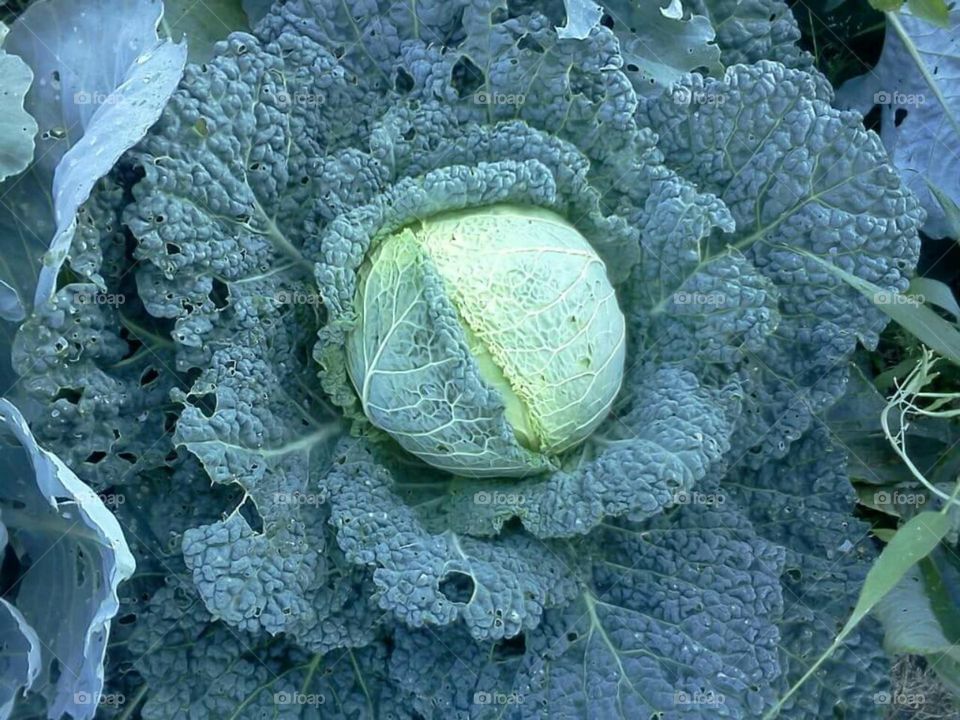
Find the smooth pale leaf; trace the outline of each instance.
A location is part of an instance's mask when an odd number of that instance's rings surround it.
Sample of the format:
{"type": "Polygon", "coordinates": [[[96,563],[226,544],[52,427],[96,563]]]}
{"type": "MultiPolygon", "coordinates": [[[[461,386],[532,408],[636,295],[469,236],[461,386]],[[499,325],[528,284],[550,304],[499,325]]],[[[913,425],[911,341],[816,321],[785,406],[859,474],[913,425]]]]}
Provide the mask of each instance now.
{"type": "Polygon", "coordinates": [[[604,5],[604,9],[613,22],[613,31],[619,38],[624,60],[635,88],[641,93],[648,93],[668,88],[687,73],[698,68],[705,68],[714,76],[721,74],[720,49],[715,43],[716,33],[709,20],[702,15],[689,15],[678,18],[662,11],[664,7],[670,7],[668,0],[647,0],[643,3],[624,0],[608,0],[604,5]]]}
{"type": "Polygon", "coordinates": [[[898,585],[878,603],[875,613],[883,625],[885,633],[884,646],[890,654],[911,654],[923,656],[947,687],[954,692],[960,688],[960,647],[956,633],[957,609],[953,599],[945,593],[942,576],[932,559],[942,549],[938,548],[918,565],[910,569],[898,585]]]}
{"type": "Polygon", "coordinates": [[[801,254],[814,260],[830,272],[873,301],[877,308],[883,312],[937,353],[960,365],[960,331],[929,308],[919,304],[908,296],[890,292],[843,270],[824,259],[804,251],[797,251],[801,254]]]}
{"type": "Polygon", "coordinates": [[[956,240],[960,240],[960,206],[946,193],[941,188],[934,184],[927,182],[931,193],[939,204],[943,211],[947,228],[948,236],[956,240]]]}
{"type": "Polygon", "coordinates": [[[12,175],[22,172],[30,163],[34,154],[34,138],[38,129],[36,121],[24,107],[24,100],[33,80],[33,73],[26,63],[18,57],[0,50],[0,182],[12,175]]]}
{"type": "Polygon", "coordinates": [[[955,203],[960,203],[960,155],[956,151],[960,134],[960,34],[956,31],[960,22],[960,5],[955,4],[950,13],[949,28],[942,27],[913,13],[912,5],[899,13],[889,11],[883,50],[878,64],[867,73],[844,84],[837,92],[837,106],[856,109],[865,115],[877,106],[880,110],[880,136],[903,180],[917,195],[929,215],[923,230],[932,237],[944,237],[951,234],[950,223],[930,186],[935,186],[955,203]]]}
{"type": "Polygon", "coordinates": [[[872,534],[880,540],[885,543],[889,543],[896,533],[896,531],[892,529],[886,528],[877,528],[872,531],[872,534]]]}
{"type": "Polygon", "coordinates": [[[884,597],[878,602],[874,612],[884,626],[886,650],[892,654],[910,653],[924,655],[955,652],[960,656],[960,648],[955,649],[944,633],[933,611],[920,566],[914,566],[908,570],[899,583],[884,597]]]}
{"type": "Polygon", "coordinates": [[[955,319],[960,319],[960,307],[950,287],[944,283],[930,278],[918,277],[911,281],[908,294],[922,298],[922,302],[934,305],[950,313],[955,319]]]}
{"type": "Polygon", "coordinates": [[[6,474],[0,489],[0,503],[11,543],[21,560],[29,557],[32,566],[18,579],[16,605],[41,641],[41,663],[37,690],[47,702],[49,717],[59,717],[66,713],[76,720],[92,719],[98,707],[90,698],[98,698],[104,685],[104,661],[111,620],[119,609],[117,587],[134,573],[135,562],[116,519],[97,494],[62,463],[59,457],[39,446],[20,411],[6,400],[0,400],[0,463],[6,474]]]}
{"type": "Polygon", "coordinates": [[[603,8],[590,0],[564,0],[567,18],[564,26],[557,28],[557,35],[563,39],[582,39],[587,37],[592,29],[598,25],[603,13],[603,8]]]}
{"type": "Polygon", "coordinates": [[[907,4],[912,14],[922,19],[927,20],[941,27],[945,28],[949,27],[949,9],[943,0],[907,0],[907,4]]]}
{"type": "Polygon", "coordinates": [[[897,11],[902,7],[904,0],[869,0],[871,7],[880,12],[897,11]]]}
{"type": "MultiPolygon", "coordinates": [[[[9,718],[18,694],[31,688],[39,673],[41,664],[40,641],[35,632],[17,608],[0,597],[0,720],[9,718]]],[[[0,548],[6,545],[6,538],[1,538],[0,548]]]]}
{"type": "Polygon", "coordinates": [[[215,43],[226,38],[233,31],[249,31],[251,24],[239,0],[165,0],[162,27],[168,37],[178,43],[186,36],[189,62],[195,63],[204,62],[212,57],[215,43]]]}
{"type": "Polygon", "coordinates": [[[900,582],[904,575],[939,544],[951,527],[950,519],[945,513],[927,511],[920,513],[912,518],[898,530],[869,571],[858,601],[850,618],[839,635],[835,644],[841,644],[846,635],[900,582]]]}
{"type": "Polygon", "coordinates": [[[42,0],[31,5],[11,27],[5,49],[20,56],[33,70],[37,79],[26,100],[26,109],[36,118],[40,132],[35,163],[11,190],[9,182],[0,192],[6,200],[0,210],[0,251],[9,269],[2,279],[17,290],[23,305],[32,296],[40,303],[51,295],[76,227],[77,211],[88,198],[95,183],[110,171],[120,156],[140,140],[157,119],[181,77],[186,60],[186,46],[159,41],[157,30],[163,4],[123,0],[93,0],[81,4],[66,0],[42,0]]]}
{"type": "Polygon", "coordinates": [[[272,0],[241,0],[242,7],[248,19],[249,25],[253,27],[267,14],[272,4],[272,0]]]}

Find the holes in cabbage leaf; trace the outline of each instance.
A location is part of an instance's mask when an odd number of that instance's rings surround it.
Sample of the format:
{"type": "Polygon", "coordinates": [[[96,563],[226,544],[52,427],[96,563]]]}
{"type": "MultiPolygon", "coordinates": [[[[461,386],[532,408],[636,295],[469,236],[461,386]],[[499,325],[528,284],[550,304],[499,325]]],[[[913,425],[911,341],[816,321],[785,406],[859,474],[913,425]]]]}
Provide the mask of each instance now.
{"type": "Polygon", "coordinates": [[[80,389],[68,387],[60,387],[53,399],[54,403],[58,400],[65,400],[69,403],[74,405],[78,404],[82,396],[82,390],[80,389]]]}
{"type": "Polygon", "coordinates": [[[140,381],[141,388],[150,384],[159,378],[160,372],[153,367],[149,367],[141,374],[140,381]]]}
{"type": "Polygon", "coordinates": [[[864,117],[863,122],[864,126],[869,130],[879,132],[881,128],[882,112],[880,105],[874,105],[864,117]]]}
{"type": "Polygon", "coordinates": [[[125,360],[132,357],[143,347],[143,343],[138,339],[132,335],[126,327],[122,327],[118,335],[127,343],[127,351],[122,359],[125,360]]]}
{"type": "Polygon", "coordinates": [[[465,604],[471,600],[475,591],[475,584],[473,578],[468,574],[458,571],[448,571],[441,579],[439,585],[440,592],[450,601],[454,603],[465,604]]]}
{"type": "Polygon", "coordinates": [[[83,587],[86,583],[86,575],[87,569],[85,565],[86,561],[86,556],[82,548],[78,548],[74,558],[75,559],[76,583],[76,587],[83,587]]]}
{"type": "Polygon", "coordinates": [[[187,394],[187,402],[199,410],[205,417],[209,418],[214,415],[216,406],[216,397],[215,393],[207,393],[203,394],[187,394]]]}
{"type": "Polygon", "coordinates": [[[106,453],[98,450],[90,453],[86,459],[86,462],[93,464],[98,464],[106,457],[106,453]]]}
{"type": "Polygon", "coordinates": [[[172,433],[175,429],[178,418],[177,414],[170,412],[164,413],[164,433],[172,433]]]}
{"type": "Polygon", "coordinates": [[[134,613],[128,613],[121,616],[116,621],[118,625],[130,625],[136,622],[138,616],[134,613]]]}
{"type": "Polygon", "coordinates": [[[230,292],[229,288],[225,283],[218,279],[214,278],[209,296],[217,309],[221,310],[229,304],[229,300],[230,292]]]}
{"type": "Polygon", "coordinates": [[[238,512],[246,521],[254,533],[263,533],[263,519],[252,504],[253,503],[245,503],[240,506],[238,512]]]}
{"type": "Polygon", "coordinates": [[[545,51],[542,45],[535,39],[529,35],[524,35],[517,44],[518,49],[523,50],[531,50],[541,55],[545,51]]]}
{"type": "Polygon", "coordinates": [[[505,639],[495,644],[493,650],[493,661],[507,660],[523,656],[526,652],[525,635],[521,633],[511,638],[505,639]]]}
{"type": "Polygon", "coordinates": [[[894,123],[895,127],[899,127],[906,118],[908,114],[907,110],[903,108],[897,108],[894,114],[894,123]]]}
{"type": "Polygon", "coordinates": [[[394,85],[396,91],[402,94],[406,94],[413,90],[415,83],[414,78],[403,68],[398,68],[395,78],[394,85]]]}
{"type": "Polygon", "coordinates": [[[451,84],[456,90],[459,98],[463,99],[472,96],[485,84],[485,80],[483,72],[469,58],[461,57],[453,67],[451,73],[451,84]]]}
{"type": "Polygon", "coordinates": [[[129,452],[121,452],[117,454],[119,458],[132,465],[136,463],[138,459],[137,455],[129,452]]]}

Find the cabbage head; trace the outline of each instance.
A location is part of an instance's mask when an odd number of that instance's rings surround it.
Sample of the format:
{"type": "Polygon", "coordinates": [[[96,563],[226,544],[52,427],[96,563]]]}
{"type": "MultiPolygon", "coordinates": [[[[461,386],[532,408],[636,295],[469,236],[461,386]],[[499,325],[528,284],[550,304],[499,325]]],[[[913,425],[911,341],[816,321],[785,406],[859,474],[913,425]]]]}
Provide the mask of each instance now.
{"type": "Polygon", "coordinates": [[[408,450],[438,468],[469,476],[524,475],[554,467],[559,454],[586,439],[607,414],[622,382],[625,346],[625,321],[602,259],[574,226],[549,209],[502,204],[438,215],[383,238],[361,268],[355,305],[359,318],[347,341],[348,371],[367,418],[408,450]]]}

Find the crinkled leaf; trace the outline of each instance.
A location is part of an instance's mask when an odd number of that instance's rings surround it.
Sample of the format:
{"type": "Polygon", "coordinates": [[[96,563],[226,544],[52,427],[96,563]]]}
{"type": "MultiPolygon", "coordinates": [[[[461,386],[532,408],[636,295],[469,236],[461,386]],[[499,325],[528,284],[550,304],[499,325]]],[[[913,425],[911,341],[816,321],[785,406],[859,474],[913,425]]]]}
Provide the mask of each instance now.
{"type": "Polygon", "coordinates": [[[830,91],[823,77],[763,61],[755,65],[730,67],[722,81],[691,76],[677,86],[693,99],[692,106],[679,105],[666,96],[646,103],[640,112],[644,122],[656,130],[668,165],[723,201],[737,226],[734,234],[715,234],[699,245],[696,263],[671,269],[679,282],[733,246],[777,287],[779,321],[763,347],[749,353],[749,372],[761,394],[752,396],[742,439],[751,446],[762,443],[768,453],[779,454],[809,426],[811,413],[833,402],[843,392],[845,369],[841,362],[858,340],[872,347],[887,320],[871,303],[819,266],[825,256],[865,282],[872,282],[887,292],[906,289],[906,271],[916,262],[919,246],[917,231],[923,214],[890,166],[878,138],[865,132],[856,114],[839,112],[830,107],[830,91]],[[888,215],[891,206],[899,210],[895,218],[888,215]]]}
{"type": "Polygon", "coordinates": [[[331,494],[331,522],[337,530],[337,541],[350,561],[375,568],[373,578],[380,591],[380,606],[390,611],[407,625],[415,627],[448,625],[459,618],[477,640],[510,638],[539,624],[544,609],[567,602],[577,590],[568,572],[572,560],[563,549],[518,533],[504,534],[495,541],[485,542],[449,531],[435,535],[423,529],[414,510],[406,506],[392,490],[391,474],[360,450],[347,450],[323,483],[331,494]]]}
{"type": "MultiPolygon", "coordinates": [[[[781,661],[784,672],[776,685],[781,698],[810,668],[833,641],[855,605],[873,558],[867,525],[851,517],[856,497],[846,475],[844,454],[831,448],[830,437],[821,427],[800,440],[783,459],[770,462],[755,471],[741,465],[730,470],[721,487],[728,502],[742,508],[760,536],[787,550],[781,581],[783,588],[783,613],[778,622],[781,661]]],[[[876,718],[875,694],[889,689],[889,662],[880,645],[881,632],[878,624],[868,620],[855,629],[818,672],[789,699],[782,712],[782,717],[818,718],[827,716],[840,705],[848,717],[869,720],[876,718]]]]}
{"type": "Polygon", "coordinates": [[[810,68],[813,64],[812,56],[798,47],[801,33],[791,7],[783,0],[688,0],[692,12],[705,16],[716,30],[716,44],[720,49],[722,62],[727,66],[752,63],[762,60],[773,60],[793,68],[810,68]]]}

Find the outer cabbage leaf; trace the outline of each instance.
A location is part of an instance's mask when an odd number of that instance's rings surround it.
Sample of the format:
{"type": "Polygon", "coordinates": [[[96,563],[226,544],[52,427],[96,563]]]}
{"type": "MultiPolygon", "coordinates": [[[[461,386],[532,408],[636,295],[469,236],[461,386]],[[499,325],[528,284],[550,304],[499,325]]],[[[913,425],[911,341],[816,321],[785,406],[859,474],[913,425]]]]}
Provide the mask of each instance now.
{"type": "Polygon", "coordinates": [[[325,500],[314,484],[330,458],[330,442],[341,430],[322,400],[309,350],[318,320],[318,296],[310,283],[309,264],[302,252],[304,243],[334,210],[377,187],[376,176],[357,176],[354,183],[340,182],[357,168],[355,151],[332,157],[323,155],[339,144],[351,144],[363,128],[344,118],[338,107],[377,107],[332,55],[306,39],[288,36],[264,50],[252,36],[237,34],[218,46],[218,56],[205,66],[191,66],[153,133],[140,145],[134,158],[146,171],[125,218],[137,241],[136,291],[148,313],[172,321],[171,336],[177,347],[176,369],[206,368],[171,395],[180,406],[173,441],[197,459],[212,482],[241,488],[245,497],[229,518],[182,529],[182,550],[198,591],[210,614],[238,628],[288,634],[312,650],[368,643],[375,622],[362,599],[370,594],[369,581],[342,561],[327,541],[325,500]]]}
{"type": "Polygon", "coordinates": [[[681,4],[658,0],[647,2],[633,2],[629,0],[608,0],[602,4],[606,13],[604,24],[612,29],[620,41],[624,67],[639,93],[648,94],[668,88],[685,74],[696,71],[716,75],[722,74],[720,49],[714,42],[716,29],[703,14],[692,14],[688,8],[682,6],[678,14],[674,9],[681,4]]]}
{"type": "Polygon", "coordinates": [[[37,160],[26,177],[4,188],[5,201],[0,220],[0,236],[10,257],[11,278],[4,280],[18,292],[21,307],[28,307],[30,295],[38,305],[53,295],[58,271],[67,257],[78,220],[77,213],[98,180],[111,170],[121,155],[138,141],[155,121],[180,78],[186,58],[186,46],[159,42],[156,31],[163,5],[126,1],[120,5],[102,0],[81,6],[61,0],[45,0],[31,5],[11,27],[6,48],[22,57],[31,67],[38,79],[27,98],[26,108],[37,120],[41,130],[37,147],[37,160]],[[120,36],[111,28],[122,27],[120,36]],[[40,257],[49,252],[42,264],[40,257]]]}
{"type": "Polygon", "coordinates": [[[6,720],[11,716],[18,693],[25,693],[31,689],[41,669],[41,645],[36,633],[16,607],[0,597],[0,647],[4,651],[0,655],[0,718],[6,720]]]}
{"type": "Polygon", "coordinates": [[[663,713],[663,717],[715,717],[720,707],[730,717],[757,717],[770,701],[770,691],[762,689],[778,675],[776,619],[782,608],[778,577],[784,552],[758,537],[736,510],[715,493],[713,503],[691,503],[642,525],[619,523],[602,527],[580,549],[586,569],[579,597],[566,608],[547,611],[538,630],[527,633],[522,644],[504,644],[461,650],[464,641],[454,632],[400,632],[391,666],[395,679],[412,694],[416,709],[428,717],[538,717],[546,707],[553,718],[638,718],[663,713]]]}
{"type": "Polygon", "coordinates": [[[38,446],[20,412],[6,400],[0,400],[0,417],[5,435],[14,442],[2,449],[4,465],[12,476],[0,496],[3,521],[9,534],[10,546],[19,558],[33,562],[16,584],[15,604],[41,644],[41,663],[35,684],[45,700],[49,717],[58,717],[67,712],[74,718],[93,718],[104,682],[104,659],[111,620],[118,610],[117,586],[134,572],[135,564],[118,523],[97,495],[85,485],[53,454],[38,446]]]}
{"type": "MultiPolygon", "coordinates": [[[[831,438],[823,428],[817,428],[797,443],[783,460],[771,462],[756,470],[733,468],[721,487],[728,500],[742,508],[760,535],[787,550],[781,581],[783,586],[783,614],[779,621],[781,662],[785,672],[779,682],[781,695],[804,675],[811,664],[826,650],[854,607],[873,554],[867,525],[851,516],[855,503],[855,493],[847,477],[845,454],[830,447],[831,438]]],[[[880,624],[869,618],[797,693],[783,711],[785,717],[820,718],[841,710],[846,718],[876,718],[876,695],[889,689],[889,662],[881,647],[880,624]]]]}
{"type": "MultiPolygon", "coordinates": [[[[733,247],[776,286],[780,319],[764,347],[748,353],[752,391],[739,441],[748,447],[760,446],[754,455],[781,454],[810,424],[811,415],[836,400],[845,389],[845,360],[858,340],[872,348],[887,320],[871,303],[792,251],[793,247],[813,252],[882,287],[896,291],[906,288],[908,273],[917,260],[922,211],[891,168],[877,136],[864,131],[856,114],[839,112],[830,107],[831,94],[822,77],[764,61],[756,65],[731,67],[722,81],[690,77],[678,86],[695,101],[689,107],[664,98],[646,103],[640,115],[657,133],[668,165],[724,201],[737,225],[731,236],[712,235],[700,248],[699,268],[733,247]]],[[[679,283],[690,273],[672,269],[679,283]]]]}
{"type": "Polygon", "coordinates": [[[369,643],[369,624],[354,616],[346,627],[329,618],[353,598],[348,589],[363,579],[337,566],[337,556],[327,545],[325,498],[313,488],[331,458],[331,439],[341,432],[338,421],[330,419],[322,423],[323,407],[316,402],[308,351],[288,338],[302,329],[295,312],[278,321],[267,312],[259,314],[260,323],[275,321],[268,341],[261,326],[255,326],[241,345],[215,352],[212,367],[196,379],[189,393],[175,392],[174,397],[184,404],[173,440],[197,458],[213,483],[240,485],[251,504],[257,530],[237,510],[224,520],[183,532],[183,556],[205,605],[214,616],[245,630],[263,629],[272,634],[287,632],[310,650],[369,643]],[[301,385],[307,400],[291,398],[286,389],[301,385]],[[297,355],[307,361],[307,369],[294,359],[297,355]],[[208,403],[196,399],[209,396],[216,399],[208,403]]]}
{"type": "Polygon", "coordinates": [[[38,307],[21,326],[13,343],[12,361],[29,402],[26,406],[37,441],[58,448],[61,458],[86,482],[99,491],[137,482],[139,472],[178,462],[168,437],[177,407],[169,401],[172,387],[185,387],[185,380],[174,372],[175,358],[167,324],[143,315],[132,272],[135,261],[129,255],[120,213],[127,196],[122,184],[128,170],[125,166],[115,177],[101,182],[78,214],[78,226],[71,248],[71,267],[80,278],[72,274],[52,298],[38,307]]]}
{"type": "Polygon", "coordinates": [[[953,6],[949,16],[949,28],[942,28],[911,13],[908,7],[889,17],[882,54],[876,66],[867,73],[844,84],[837,93],[838,103],[856,109],[865,114],[875,106],[881,106],[881,134],[884,144],[905,182],[919,197],[928,215],[923,231],[936,238],[953,234],[944,210],[930,188],[932,184],[955,203],[960,203],[960,158],[955,150],[960,139],[960,36],[956,33],[960,19],[960,7],[953,6]]]}
{"type": "Polygon", "coordinates": [[[574,559],[561,547],[533,539],[522,533],[505,533],[490,543],[449,531],[431,535],[422,526],[415,509],[406,506],[392,490],[393,478],[383,464],[359,449],[347,449],[323,483],[331,493],[331,521],[337,530],[337,541],[351,562],[376,568],[372,577],[379,588],[380,606],[411,627],[444,626],[460,618],[477,640],[509,638],[537,626],[545,608],[565,604],[577,592],[568,570],[574,559]]]}
{"type": "Polygon", "coordinates": [[[793,68],[812,68],[812,57],[796,45],[802,36],[792,11],[784,0],[689,0],[692,12],[705,16],[716,30],[716,41],[721,53],[721,60],[726,65],[747,64],[765,60],[773,60],[793,68]]]}
{"type": "Polygon", "coordinates": [[[395,689],[387,681],[387,659],[382,645],[373,644],[368,648],[312,655],[282,642],[231,630],[221,623],[213,623],[195,596],[186,596],[166,587],[154,595],[145,611],[142,623],[130,641],[136,670],[152,690],[141,711],[145,720],[203,720],[208,717],[249,719],[267,717],[279,720],[308,720],[319,716],[350,720],[381,718],[388,720],[409,720],[411,716],[397,699],[395,689]]]}
{"type": "Polygon", "coordinates": [[[258,33],[273,39],[285,31],[303,32],[327,47],[342,49],[341,63],[363,77],[378,92],[396,91],[420,102],[437,102],[456,109],[460,118],[486,124],[499,120],[521,119],[575,144],[598,164],[631,165],[636,159],[625,151],[623,141],[632,139],[636,101],[631,83],[621,70],[623,64],[616,36],[608,28],[599,28],[584,40],[558,39],[554,21],[540,13],[540,8],[521,8],[530,12],[522,18],[509,18],[506,2],[433,1],[392,3],[381,0],[350,8],[323,0],[296,0],[276,9],[258,28],[258,33]]]}
{"type": "Polygon", "coordinates": [[[18,57],[0,50],[0,75],[3,79],[0,85],[0,95],[3,99],[3,103],[0,107],[0,137],[3,141],[0,145],[0,182],[26,169],[33,157],[34,147],[34,140],[38,127],[35,120],[24,108],[24,100],[33,80],[33,74],[28,65],[18,57]]]}
{"type": "Polygon", "coordinates": [[[368,193],[379,185],[376,176],[359,173],[352,183],[338,182],[349,171],[359,171],[347,158],[324,158],[326,152],[341,143],[350,143],[364,128],[337,111],[341,106],[377,107],[378,103],[364,93],[329,53],[306,39],[287,36],[268,53],[251,36],[236,34],[218,48],[218,58],[203,66],[191,66],[153,133],[139,146],[136,158],[147,176],[135,189],[137,202],[130,206],[125,220],[137,238],[137,291],[150,315],[175,320],[174,338],[181,347],[176,368],[205,367],[211,360],[205,337],[228,321],[257,314],[262,306],[317,305],[316,294],[306,285],[311,267],[299,250],[324,217],[359,188],[368,193]],[[230,88],[225,96],[214,89],[230,88]]]}

